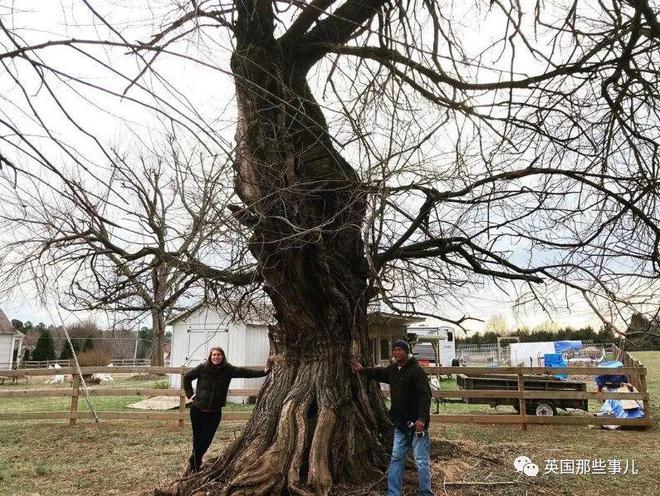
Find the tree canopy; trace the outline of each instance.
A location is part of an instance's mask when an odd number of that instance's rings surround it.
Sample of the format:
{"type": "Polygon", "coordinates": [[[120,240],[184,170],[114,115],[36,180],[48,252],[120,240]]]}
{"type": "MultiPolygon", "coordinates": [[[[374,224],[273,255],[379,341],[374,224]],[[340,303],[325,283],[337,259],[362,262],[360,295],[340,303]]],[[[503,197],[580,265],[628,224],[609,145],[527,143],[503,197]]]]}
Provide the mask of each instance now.
{"type": "MultiPolygon", "coordinates": [[[[10,104],[21,112],[3,115],[2,154],[5,174],[18,169],[33,172],[35,163],[52,171],[46,181],[77,196],[85,186],[80,175],[107,183],[111,169],[122,161],[107,133],[90,123],[90,110],[125,119],[118,127],[142,142],[148,138],[135,128],[149,121],[152,130],[175,129],[182,140],[199,140],[213,153],[233,156],[231,113],[236,110],[231,78],[255,94],[271,91],[235,72],[236,62],[252,46],[270,50],[309,82],[312,97],[322,103],[317,116],[272,92],[292,120],[328,128],[333,149],[345,156],[361,186],[355,197],[366,206],[362,231],[372,293],[397,310],[422,312],[452,299],[460,300],[485,284],[507,280],[506,293],[521,304],[561,305],[559,287],[584,298],[604,320],[620,321],[619,310],[629,316],[635,306],[650,312],[658,273],[657,164],[657,9],[647,1],[573,1],[545,3],[412,1],[202,2],[163,2],[63,2],[55,33],[30,32],[27,27],[53,10],[22,11],[6,5],[3,25],[3,79],[11,85],[10,104]]],[[[228,269],[206,277],[235,283],[236,264],[206,258],[207,265],[228,269]]],[[[294,224],[281,237],[302,239],[320,225],[289,219],[294,224]]],[[[159,247],[158,252],[189,262],[188,252],[159,247]]],[[[461,323],[463,315],[444,306],[441,315],[461,323]]],[[[273,85],[286,74],[273,65],[273,85]]],[[[239,212],[258,209],[247,200],[239,212]]]]}

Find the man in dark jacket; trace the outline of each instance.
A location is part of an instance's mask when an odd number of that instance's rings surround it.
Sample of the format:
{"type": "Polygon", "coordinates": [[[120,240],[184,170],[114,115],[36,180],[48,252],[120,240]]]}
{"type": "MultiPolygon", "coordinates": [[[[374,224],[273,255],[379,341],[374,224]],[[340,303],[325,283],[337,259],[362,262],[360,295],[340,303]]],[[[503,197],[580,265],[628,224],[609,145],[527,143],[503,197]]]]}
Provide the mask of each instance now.
{"type": "Polygon", "coordinates": [[[210,351],[208,360],[192,369],[185,374],[183,380],[183,387],[187,398],[193,398],[190,413],[193,435],[193,453],[189,460],[189,470],[194,473],[199,470],[204,455],[209,448],[222,417],[222,408],[225,404],[230,383],[232,378],[254,378],[266,376],[269,370],[254,370],[233,366],[227,362],[224,351],[219,347],[213,347],[210,351]],[[192,381],[197,380],[196,389],[193,395],[192,381]]]}
{"type": "Polygon", "coordinates": [[[352,363],[353,370],[365,376],[383,383],[389,383],[391,398],[390,417],[394,426],[394,438],[391,461],[388,471],[388,496],[401,496],[405,462],[408,451],[412,449],[418,472],[419,487],[418,496],[432,496],[430,464],[430,443],[428,435],[428,428],[430,419],[431,391],[427,375],[414,358],[409,356],[410,350],[408,343],[402,340],[398,340],[393,343],[392,352],[394,363],[386,367],[365,368],[359,363],[352,363]]]}

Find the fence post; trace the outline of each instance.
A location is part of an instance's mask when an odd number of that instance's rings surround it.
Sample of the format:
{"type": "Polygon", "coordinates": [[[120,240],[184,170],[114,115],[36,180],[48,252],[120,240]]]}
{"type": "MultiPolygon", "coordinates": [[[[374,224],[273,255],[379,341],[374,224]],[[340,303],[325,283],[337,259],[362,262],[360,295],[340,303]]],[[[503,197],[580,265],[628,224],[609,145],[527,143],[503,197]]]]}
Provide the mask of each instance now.
{"type": "Polygon", "coordinates": [[[633,384],[635,388],[639,391],[641,390],[641,374],[642,376],[641,366],[637,364],[636,360],[632,359],[632,356],[631,359],[631,365],[635,368],[637,372],[634,377],[634,382],[633,384]]]}
{"type": "Polygon", "coordinates": [[[518,391],[520,394],[519,401],[519,405],[521,421],[521,430],[527,430],[526,411],[526,402],[523,396],[524,390],[524,384],[522,371],[519,369],[517,376],[518,382],[518,391]]]}
{"type": "MultiPolygon", "coordinates": [[[[642,366],[639,370],[639,386],[638,390],[640,393],[644,393],[648,394],[646,378],[646,368],[642,366]]],[[[644,418],[645,418],[650,420],[651,416],[649,401],[648,399],[643,399],[644,418]]]]}
{"type": "Polygon", "coordinates": [[[73,390],[71,399],[69,425],[73,426],[76,424],[76,420],[75,413],[77,413],[78,407],[78,403],[80,384],[80,378],[78,374],[75,374],[73,378],[73,390]]]}
{"type": "Polygon", "coordinates": [[[183,427],[185,418],[186,398],[185,393],[183,389],[184,373],[183,370],[180,375],[180,395],[179,414],[178,427],[183,427]]]}
{"type": "Polygon", "coordinates": [[[636,372],[630,375],[629,378],[630,382],[637,390],[641,392],[641,373],[640,368],[643,366],[627,352],[619,350],[620,361],[624,364],[624,367],[628,367],[632,368],[636,370],[636,372]]]}

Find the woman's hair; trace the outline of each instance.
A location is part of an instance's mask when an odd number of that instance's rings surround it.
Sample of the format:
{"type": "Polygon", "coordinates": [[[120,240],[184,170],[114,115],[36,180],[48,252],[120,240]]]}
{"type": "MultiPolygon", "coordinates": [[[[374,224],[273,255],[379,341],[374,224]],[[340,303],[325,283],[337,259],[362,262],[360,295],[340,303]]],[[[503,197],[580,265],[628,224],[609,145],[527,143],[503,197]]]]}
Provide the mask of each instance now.
{"type": "Polygon", "coordinates": [[[215,351],[220,351],[223,357],[222,364],[226,364],[227,362],[227,357],[225,351],[219,346],[214,346],[210,348],[208,358],[208,363],[212,365],[211,356],[214,350],[215,351]]]}

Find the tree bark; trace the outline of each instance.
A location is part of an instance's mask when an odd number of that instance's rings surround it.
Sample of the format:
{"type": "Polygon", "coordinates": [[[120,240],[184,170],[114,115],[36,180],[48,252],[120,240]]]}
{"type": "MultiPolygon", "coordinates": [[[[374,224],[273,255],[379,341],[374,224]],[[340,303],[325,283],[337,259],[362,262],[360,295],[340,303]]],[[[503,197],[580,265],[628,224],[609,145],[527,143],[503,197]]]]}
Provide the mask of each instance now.
{"type": "Polygon", "coordinates": [[[163,314],[161,310],[156,308],[151,310],[152,322],[152,326],[151,359],[151,366],[164,366],[164,357],[163,352],[165,323],[163,314]]]}
{"type": "Polygon", "coordinates": [[[272,371],[259,396],[253,414],[240,437],[218,459],[207,464],[201,473],[182,479],[171,491],[179,495],[200,494],[212,487],[212,493],[227,495],[327,495],[336,484],[366,484],[380,477],[386,466],[390,425],[378,384],[367,382],[350,370],[351,360],[367,361],[367,266],[360,229],[365,215],[365,202],[358,175],[334,148],[325,119],[306,81],[306,63],[295,58],[272,37],[270,2],[240,3],[237,33],[238,42],[231,61],[236,84],[238,112],[235,188],[244,205],[237,217],[252,228],[250,247],[275,310],[276,324],[270,329],[273,346],[272,371]]]}

